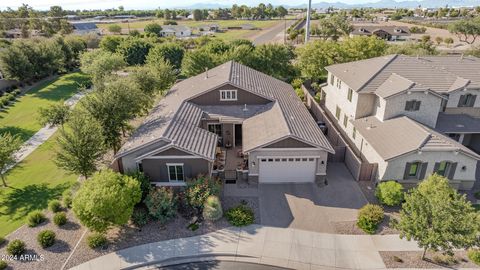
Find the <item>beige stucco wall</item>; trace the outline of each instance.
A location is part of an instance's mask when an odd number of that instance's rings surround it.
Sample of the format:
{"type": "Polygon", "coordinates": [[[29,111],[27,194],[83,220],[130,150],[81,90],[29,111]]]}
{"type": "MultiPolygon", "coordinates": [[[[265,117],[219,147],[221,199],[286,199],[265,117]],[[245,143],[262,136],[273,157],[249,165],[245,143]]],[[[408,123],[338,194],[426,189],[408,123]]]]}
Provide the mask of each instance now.
{"type": "Polygon", "coordinates": [[[435,127],[438,116],[441,106],[441,98],[428,92],[412,92],[409,94],[405,91],[404,93],[384,99],[377,96],[377,102],[378,106],[376,112],[376,117],[382,121],[387,120],[402,115],[407,116],[419,122],[431,127],[435,127]],[[417,100],[422,102],[418,111],[405,111],[405,103],[410,100],[417,100]]]}
{"type": "Polygon", "coordinates": [[[461,95],[471,94],[473,95],[477,95],[477,97],[475,101],[474,107],[480,107],[480,90],[460,90],[456,91],[449,93],[449,99],[447,103],[447,108],[453,108],[458,107],[458,103],[461,95]]]}
{"type": "Polygon", "coordinates": [[[133,171],[137,169],[137,165],[135,159],[138,157],[167,145],[167,143],[163,141],[158,142],[144,148],[133,152],[122,157],[122,162],[123,170],[124,172],[133,171]]]}

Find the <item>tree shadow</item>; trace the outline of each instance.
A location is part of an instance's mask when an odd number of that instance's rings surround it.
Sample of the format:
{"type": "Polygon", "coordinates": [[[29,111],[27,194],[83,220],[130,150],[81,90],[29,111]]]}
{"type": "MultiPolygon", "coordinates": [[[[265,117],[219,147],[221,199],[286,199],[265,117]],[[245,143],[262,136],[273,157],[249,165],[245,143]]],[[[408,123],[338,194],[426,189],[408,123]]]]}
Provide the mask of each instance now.
{"type": "Polygon", "coordinates": [[[12,135],[16,135],[20,136],[21,140],[24,141],[28,140],[29,138],[33,136],[36,132],[35,132],[31,130],[18,127],[14,126],[3,126],[5,127],[0,127],[0,135],[2,134],[9,133],[12,135]]]}
{"type": "Polygon", "coordinates": [[[16,220],[24,218],[28,213],[34,210],[39,210],[47,208],[49,201],[60,196],[64,190],[65,190],[69,187],[69,183],[63,183],[50,188],[47,184],[35,184],[26,186],[22,188],[12,188],[11,192],[7,193],[3,201],[7,210],[2,214],[11,216],[11,219],[16,220]]]}
{"type": "Polygon", "coordinates": [[[33,91],[30,92],[31,96],[38,98],[50,100],[55,101],[65,100],[71,97],[79,89],[81,84],[87,80],[86,76],[78,73],[76,73],[57,78],[45,85],[42,85],[33,91]]]}

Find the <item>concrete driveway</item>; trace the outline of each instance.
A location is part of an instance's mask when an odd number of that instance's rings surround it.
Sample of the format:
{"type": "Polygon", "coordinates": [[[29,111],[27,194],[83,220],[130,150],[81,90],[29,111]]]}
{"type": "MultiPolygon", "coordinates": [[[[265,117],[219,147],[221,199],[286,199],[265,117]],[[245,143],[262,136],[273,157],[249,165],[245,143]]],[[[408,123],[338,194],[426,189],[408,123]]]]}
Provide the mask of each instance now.
{"type": "Polygon", "coordinates": [[[356,220],[358,209],[367,203],[367,201],[357,184],[343,163],[328,163],[328,185],[324,187],[318,187],[314,184],[259,184],[259,199],[261,222],[262,225],[286,228],[292,228],[327,233],[336,233],[332,223],[343,221],[352,221],[356,220]]]}

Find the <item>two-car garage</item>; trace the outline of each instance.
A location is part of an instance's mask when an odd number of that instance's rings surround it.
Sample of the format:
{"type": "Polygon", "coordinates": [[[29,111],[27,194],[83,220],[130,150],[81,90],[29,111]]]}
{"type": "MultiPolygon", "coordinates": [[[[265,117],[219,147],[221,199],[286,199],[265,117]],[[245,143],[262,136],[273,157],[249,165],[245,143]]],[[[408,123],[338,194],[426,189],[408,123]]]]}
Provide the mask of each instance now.
{"type": "Polygon", "coordinates": [[[268,183],[309,182],[315,182],[316,166],[316,158],[312,157],[263,157],[258,159],[259,161],[259,183],[268,183]]]}

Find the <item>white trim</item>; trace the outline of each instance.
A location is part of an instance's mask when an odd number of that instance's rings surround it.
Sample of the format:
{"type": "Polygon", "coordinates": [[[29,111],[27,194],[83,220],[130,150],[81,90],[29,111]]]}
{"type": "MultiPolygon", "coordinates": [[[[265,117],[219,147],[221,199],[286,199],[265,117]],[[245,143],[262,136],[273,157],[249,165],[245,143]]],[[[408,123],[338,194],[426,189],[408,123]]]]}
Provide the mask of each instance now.
{"type": "Polygon", "coordinates": [[[141,160],[150,159],[203,159],[203,158],[196,156],[149,156],[151,157],[146,157],[141,160]]]}
{"type": "MultiPolygon", "coordinates": [[[[185,182],[185,176],[184,163],[166,163],[167,171],[167,173],[169,181],[170,182],[176,183],[185,182]],[[170,172],[169,167],[178,167],[176,166],[181,166],[182,168],[182,172],[183,180],[171,180],[170,176],[170,172]]],[[[176,176],[178,175],[177,171],[175,171],[176,176]]]]}
{"type": "Polygon", "coordinates": [[[155,185],[158,186],[186,186],[186,182],[184,181],[173,181],[169,182],[150,182],[150,183],[155,185]]]}
{"type": "MultiPolygon", "coordinates": [[[[320,159],[320,156],[257,156],[257,159],[278,159],[287,158],[285,159],[294,158],[309,158],[320,159]]],[[[315,162],[313,161],[308,161],[311,162],[315,162]]]]}
{"type": "Polygon", "coordinates": [[[171,144],[170,143],[162,147],[158,148],[140,156],[135,158],[135,161],[141,160],[152,155],[162,152],[171,148],[175,148],[179,150],[181,150],[175,147],[171,144]]]}
{"type": "Polygon", "coordinates": [[[250,173],[247,175],[252,176],[259,176],[259,174],[257,173],[250,173]]]}
{"type": "Polygon", "coordinates": [[[237,101],[238,99],[238,91],[235,89],[227,89],[223,90],[219,90],[220,96],[220,101],[237,101]]]}
{"type": "Polygon", "coordinates": [[[317,148],[262,148],[255,150],[258,151],[293,151],[300,151],[304,150],[311,151],[325,151],[325,150],[317,148]]]}

